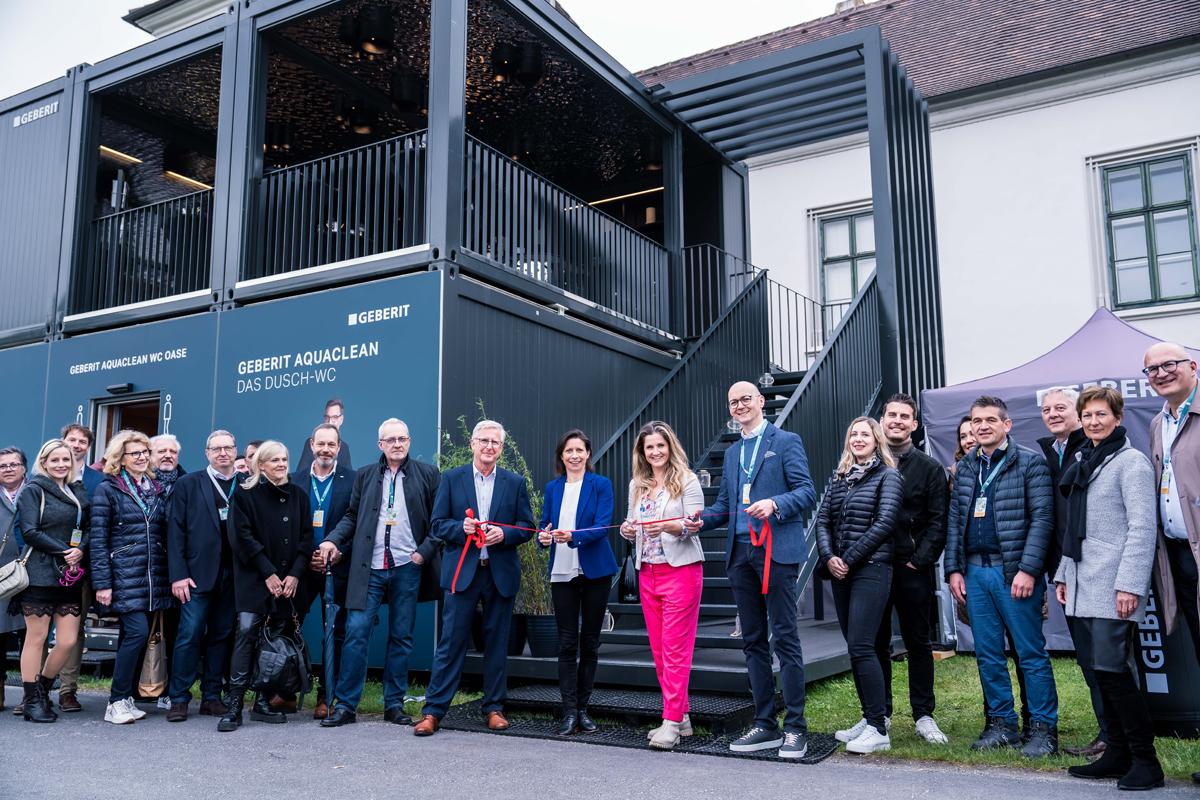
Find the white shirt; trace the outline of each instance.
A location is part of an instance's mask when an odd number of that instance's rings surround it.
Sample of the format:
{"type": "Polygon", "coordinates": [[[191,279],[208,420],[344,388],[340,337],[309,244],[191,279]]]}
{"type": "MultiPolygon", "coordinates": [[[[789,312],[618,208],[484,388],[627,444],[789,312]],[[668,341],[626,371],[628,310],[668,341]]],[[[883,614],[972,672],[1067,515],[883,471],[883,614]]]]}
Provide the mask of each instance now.
{"type": "Polygon", "coordinates": [[[385,565],[385,540],[390,546],[393,564],[398,567],[409,563],[416,548],[415,539],[412,532],[404,494],[404,474],[402,469],[397,472],[385,467],[382,475],[380,511],[374,543],[371,566],[372,569],[383,569],[385,565]],[[395,520],[391,525],[390,536],[387,530],[389,517],[395,520]],[[389,513],[389,494],[392,502],[389,513]]]}
{"type": "MultiPolygon", "coordinates": [[[[472,464],[477,503],[480,507],[476,509],[476,518],[486,522],[490,517],[490,508],[495,487],[496,471],[494,467],[489,475],[485,476],[472,464]]],[[[480,549],[479,558],[484,559],[488,558],[488,549],[486,545],[480,549]]]]}
{"type": "MultiPolygon", "coordinates": [[[[1188,536],[1185,522],[1182,515],[1180,497],[1173,468],[1166,469],[1169,491],[1165,494],[1159,491],[1160,514],[1162,521],[1164,535],[1172,539],[1187,540],[1188,536]]],[[[1174,418],[1169,412],[1169,406],[1164,405],[1161,429],[1162,444],[1164,456],[1170,449],[1177,435],[1183,420],[1174,418]]]]}
{"type": "MultiPolygon", "coordinates": [[[[566,582],[583,573],[580,567],[577,549],[566,543],[556,543],[551,578],[551,582],[566,582]]],[[[577,524],[577,513],[583,480],[575,482],[566,481],[558,519],[558,530],[573,531],[577,524]]]]}

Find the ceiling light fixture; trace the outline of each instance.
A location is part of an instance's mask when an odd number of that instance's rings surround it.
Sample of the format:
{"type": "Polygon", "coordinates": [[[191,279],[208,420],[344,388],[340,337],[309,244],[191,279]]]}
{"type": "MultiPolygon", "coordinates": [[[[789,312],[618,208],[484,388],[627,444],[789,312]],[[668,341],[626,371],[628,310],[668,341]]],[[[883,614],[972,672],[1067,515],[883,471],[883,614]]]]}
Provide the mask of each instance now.
{"type": "Polygon", "coordinates": [[[103,145],[99,145],[99,152],[101,157],[105,157],[127,165],[142,164],[142,160],[136,157],[103,145]]]}
{"type": "Polygon", "coordinates": [[[170,170],[165,170],[164,175],[174,180],[197,190],[212,190],[213,186],[200,181],[170,170]]]}
{"type": "Polygon", "coordinates": [[[514,63],[517,58],[517,50],[512,44],[504,42],[497,42],[492,49],[491,58],[494,83],[504,83],[509,82],[513,75],[514,63]]]}
{"type": "Polygon", "coordinates": [[[393,47],[393,19],[389,9],[382,6],[370,6],[359,12],[357,23],[358,45],[368,55],[382,55],[388,53],[393,47]]]}

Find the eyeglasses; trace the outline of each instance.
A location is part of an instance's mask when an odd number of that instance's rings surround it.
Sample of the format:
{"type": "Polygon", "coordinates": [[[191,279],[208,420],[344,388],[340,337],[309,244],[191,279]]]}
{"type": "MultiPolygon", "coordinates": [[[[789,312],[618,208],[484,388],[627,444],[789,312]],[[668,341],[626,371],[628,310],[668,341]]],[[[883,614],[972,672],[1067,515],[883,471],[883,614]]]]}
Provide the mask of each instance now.
{"type": "Polygon", "coordinates": [[[23,465],[19,463],[14,463],[12,464],[0,464],[0,471],[15,471],[23,468],[23,465]]]}
{"type": "Polygon", "coordinates": [[[410,436],[395,436],[382,439],[380,441],[383,445],[391,446],[408,443],[410,440],[410,436]]]}
{"type": "Polygon", "coordinates": [[[1166,361],[1145,367],[1142,371],[1146,376],[1152,376],[1160,372],[1165,375],[1176,373],[1179,364],[1188,363],[1192,360],[1185,358],[1166,361]]]}
{"type": "Polygon", "coordinates": [[[236,452],[236,446],[213,446],[207,448],[209,451],[217,453],[230,452],[236,452]]]}
{"type": "Polygon", "coordinates": [[[472,440],[476,442],[483,448],[496,449],[502,446],[503,442],[495,439],[486,439],[476,438],[472,440]]]}
{"type": "Polygon", "coordinates": [[[127,451],[122,455],[137,460],[148,458],[150,454],[150,450],[141,450],[137,451],[127,451]]]}
{"type": "Polygon", "coordinates": [[[748,395],[729,400],[728,404],[731,409],[741,406],[751,406],[755,396],[748,395]]]}
{"type": "Polygon", "coordinates": [[[333,421],[342,419],[344,415],[340,413],[336,414],[330,414],[328,413],[324,415],[324,422],[328,423],[333,421]]]}

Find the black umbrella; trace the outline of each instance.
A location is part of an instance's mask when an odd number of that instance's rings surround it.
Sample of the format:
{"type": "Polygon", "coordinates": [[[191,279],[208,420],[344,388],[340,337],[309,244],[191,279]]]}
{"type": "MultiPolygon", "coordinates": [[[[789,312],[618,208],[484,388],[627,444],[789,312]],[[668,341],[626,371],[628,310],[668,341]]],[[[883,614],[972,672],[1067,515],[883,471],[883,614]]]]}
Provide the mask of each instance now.
{"type": "Polygon", "coordinates": [[[327,559],[324,570],[324,631],[323,654],[324,687],[330,708],[333,708],[335,699],[334,690],[336,683],[334,660],[336,617],[340,610],[335,601],[334,580],[330,564],[327,559]]]}

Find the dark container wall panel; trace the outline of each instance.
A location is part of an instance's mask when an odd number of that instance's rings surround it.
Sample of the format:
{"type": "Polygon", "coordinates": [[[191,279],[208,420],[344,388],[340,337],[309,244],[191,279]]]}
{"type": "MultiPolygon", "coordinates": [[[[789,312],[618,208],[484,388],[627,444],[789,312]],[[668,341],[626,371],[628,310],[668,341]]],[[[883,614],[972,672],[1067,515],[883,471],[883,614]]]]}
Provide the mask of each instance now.
{"type": "Polygon", "coordinates": [[[471,292],[480,299],[459,295],[454,289],[466,279],[447,282],[443,321],[442,428],[458,438],[458,416],[465,415],[469,427],[478,419],[477,400],[482,399],[488,416],[501,422],[517,441],[540,488],[554,476],[553,450],[559,436],[572,427],[584,429],[597,449],[604,443],[669,370],[670,358],[570,319],[563,319],[547,309],[492,292],[471,292]],[[563,331],[546,322],[563,324],[563,331]],[[488,294],[505,302],[486,299],[488,294]]]}
{"type": "Polygon", "coordinates": [[[20,106],[6,108],[0,118],[0,220],[0,239],[3,243],[0,267],[0,332],[46,323],[54,302],[61,238],[66,164],[66,141],[71,113],[61,91],[20,106]]]}

